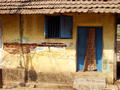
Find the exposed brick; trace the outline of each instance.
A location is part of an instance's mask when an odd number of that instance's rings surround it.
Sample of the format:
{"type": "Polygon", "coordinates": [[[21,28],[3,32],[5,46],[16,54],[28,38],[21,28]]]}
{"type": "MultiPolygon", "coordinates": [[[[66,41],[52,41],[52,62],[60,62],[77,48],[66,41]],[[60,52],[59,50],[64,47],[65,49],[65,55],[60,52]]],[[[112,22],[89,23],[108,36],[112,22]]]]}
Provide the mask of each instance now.
{"type": "Polygon", "coordinates": [[[15,54],[26,53],[30,53],[30,51],[34,50],[37,46],[42,47],[66,47],[68,46],[63,43],[49,43],[45,42],[40,44],[34,43],[24,43],[22,44],[18,43],[14,42],[16,43],[4,43],[4,45],[3,49],[11,54],[15,54]]]}

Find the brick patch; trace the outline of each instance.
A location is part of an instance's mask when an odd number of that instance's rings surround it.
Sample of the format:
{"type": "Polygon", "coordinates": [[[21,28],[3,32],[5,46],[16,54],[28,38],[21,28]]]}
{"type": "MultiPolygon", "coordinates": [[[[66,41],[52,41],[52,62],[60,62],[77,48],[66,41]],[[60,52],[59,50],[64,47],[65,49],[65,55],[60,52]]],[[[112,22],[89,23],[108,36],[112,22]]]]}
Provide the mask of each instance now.
{"type": "Polygon", "coordinates": [[[52,43],[44,42],[40,44],[37,46],[41,46],[50,47],[66,47],[68,46],[63,43],[52,43]]]}
{"type": "Polygon", "coordinates": [[[31,53],[29,52],[33,50],[37,47],[66,47],[68,46],[63,43],[52,43],[44,42],[40,44],[34,43],[25,43],[21,44],[16,42],[14,43],[4,43],[4,47],[3,47],[5,51],[9,52],[10,54],[14,54],[27,53],[31,53]]]}

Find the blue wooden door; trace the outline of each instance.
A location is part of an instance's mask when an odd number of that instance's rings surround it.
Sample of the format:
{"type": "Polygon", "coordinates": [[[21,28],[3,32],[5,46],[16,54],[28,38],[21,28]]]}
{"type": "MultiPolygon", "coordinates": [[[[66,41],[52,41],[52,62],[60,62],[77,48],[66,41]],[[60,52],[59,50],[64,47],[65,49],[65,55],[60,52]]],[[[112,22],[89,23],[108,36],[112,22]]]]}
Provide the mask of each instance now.
{"type": "Polygon", "coordinates": [[[103,43],[103,34],[102,27],[96,27],[96,39],[95,37],[96,41],[96,59],[97,71],[102,71],[102,57],[103,43]]]}
{"type": "Polygon", "coordinates": [[[87,38],[88,31],[87,28],[83,27],[79,27],[78,29],[77,36],[77,72],[79,70],[83,70],[84,63],[86,52],[87,38]]]}
{"type": "MultiPolygon", "coordinates": [[[[91,27],[78,27],[77,36],[77,71],[82,70],[83,70],[85,57],[86,55],[87,40],[88,32],[88,28],[91,28],[91,27]]],[[[96,50],[96,59],[97,71],[102,71],[102,55],[103,45],[102,42],[103,42],[102,38],[103,40],[102,36],[103,38],[102,31],[102,27],[92,27],[93,28],[95,28],[95,36],[96,50]]]]}

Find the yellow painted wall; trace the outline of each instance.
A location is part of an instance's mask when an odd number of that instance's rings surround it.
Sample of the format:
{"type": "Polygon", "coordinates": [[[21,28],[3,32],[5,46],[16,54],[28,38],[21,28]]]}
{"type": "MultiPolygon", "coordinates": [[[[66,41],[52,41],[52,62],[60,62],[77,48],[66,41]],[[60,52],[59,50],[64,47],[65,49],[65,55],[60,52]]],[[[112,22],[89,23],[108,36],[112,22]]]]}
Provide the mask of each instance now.
{"type": "MultiPolygon", "coordinates": [[[[17,40],[20,40],[19,29],[19,15],[0,15],[0,21],[2,28],[1,26],[2,30],[2,43],[3,45],[6,41],[6,43],[12,42],[16,42],[16,41],[20,42],[17,40]]],[[[18,67],[18,64],[20,60],[20,55],[18,54],[16,55],[10,54],[7,52],[3,50],[2,53],[2,60],[3,64],[2,62],[2,67],[9,67],[7,68],[11,67],[14,68],[18,67]]]]}
{"type": "Polygon", "coordinates": [[[0,15],[0,21],[2,25],[2,42],[15,42],[16,37],[18,40],[20,36],[19,35],[19,15],[0,15]]]}
{"type": "MultiPolygon", "coordinates": [[[[24,24],[23,29],[23,42],[26,43],[35,43],[50,42],[54,43],[59,42],[64,43],[68,46],[65,48],[46,48],[41,48],[45,50],[40,51],[39,48],[41,47],[37,47],[34,51],[32,51],[28,54],[18,54],[14,55],[9,53],[5,51],[3,51],[3,67],[9,67],[14,68],[19,67],[19,62],[20,60],[24,62],[24,61],[26,62],[22,64],[26,66],[26,67],[30,69],[34,69],[37,72],[76,72],[76,45],[77,31],[77,27],[80,26],[103,26],[103,66],[102,77],[109,77],[108,80],[108,82],[113,82],[113,76],[114,52],[114,28],[115,20],[114,15],[110,14],[68,14],[73,16],[73,39],[45,39],[44,36],[44,15],[23,15],[24,24]]],[[[0,19],[2,22],[2,35],[3,43],[8,42],[18,42],[20,41],[19,30],[19,15],[2,15],[1,14],[0,19]]]]}
{"type": "Polygon", "coordinates": [[[76,64],[75,60],[76,56],[75,51],[76,53],[75,46],[75,40],[76,42],[75,38],[71,39],[45,39],[44,36],[44,15],[37,15],[39,16],[33,15],[25,15],[24,18],[24,32],[23,37],[25,37],[29,39],[29,43],[38,43],[47,42],[58,43],[56,42],[60,43],[64,43],[68,45],[68,47],[63,49],[61,48],[57,50],[53,50],[51,47],[49,51],[48,47],[46,50],[34,52],[34,53],[30,55],[32,55],[31,59],[32,57],[32,62],[34,69],[40,72],[62,72],[66,71],[71,72],[75,72],[76,68],[76,64]],[[30,32],[29,34],[28,29],[30,32]],[[34,54],[35,52],[35,56],[34,54]],[[29,29],[28,28],[29,26],[29,29]]]}

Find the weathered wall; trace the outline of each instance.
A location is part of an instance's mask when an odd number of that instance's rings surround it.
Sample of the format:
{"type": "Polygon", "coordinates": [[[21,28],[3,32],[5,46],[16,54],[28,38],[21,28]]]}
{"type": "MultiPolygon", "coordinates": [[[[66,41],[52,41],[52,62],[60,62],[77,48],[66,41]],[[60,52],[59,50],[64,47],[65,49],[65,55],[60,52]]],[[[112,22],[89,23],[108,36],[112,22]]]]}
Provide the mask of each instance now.
{"type": "MultiPolygon", "coordinates": [[[[20,38],[19,33],[19,15],[0,15],[0,20],[2,25],[1,29],[2,27],[2,43],[4,47],[4,43],[7,42],[5,43],[17,42],[15,41],[19,42],[20,38]]],[[[6,67],[11,67],[15,68],[18,67],[18,64],[20,60],[20,54],[10,54],[3,49],[2,55],[3,67],[5,66],[6,67]]]]}
{"type": "MultiPolygon", "coordinates": [[[[46,45],[44,45],[41,47],[38,46],[31,54],[32,61],[30,62],[32,62],[32,66],[30,66],[30,68],[34,68],[36,70],[40,72],[42,71],[43,72],[63,72],[65,71],[70,72],[74,72],[75,70],[75,41],[74,37],[73,39],[45,39],[44,36],[44,15],[37,15],[39,16],[33,15],[29,15],[31,16],[25,15],[24,18],[24,28],[23,37],[25,37],[29,39],[29,42],[27,43],[40,43],[38,44],[45,43],[52,43],[50,44],[49,44],[50,48],[46,47],[46,45]],[[62,49],[62,45],[61,47],[60,44],[61,43],[63,43],[65,45],[62,49]],[[58,46],[59,44],[59,47],[56,47],[56,43],[58,46]],[[52,44],[55,47],[51,47],[52,44]],[[29,33],[27,32],[32,31],[29,33]]],[[[26,43],[25,40],[24,42],[26,43]]]]}
{"type": "MultiPolygon", "coordinates": [[[[19,29],[19,15],[2,15],[1,14],[0,19],[2,22],[2,30],[3,50],[3,67],[7,67],[12,68],[20,67],[20,61],[22,61],[22,65],[24,66],[24,65],[29,69],[35,70],[37,72],[45,72],[43,73],[50,72],[54,73],[67,72],[76,72],[76,45],[77,31],[77,27],[80,26],[103,26],[103,69],[101,77],[107,77],[109,82],[112,82],[113,78],[113,74],[114,54],[114,23],[115,23],[114,19],[114,15],[110,14],[70,14],[73,15],[73,39],[45,39],[44,36],[44,15],[23,15],[23,43],[25,44],[21,45],[19,44],[20,40],[19,29]],[[53,47],[50,46],[55,46],[53,47]]],[[[81,76],[83,76],[82,73],[81,76]]]]}
{"type": "Polygon", "coordinates": [[[115,26],[114,28],[115,24],[115,19],[114,15],[108,14],[104,15],[106,14],[78,14],[74,19],[76,22],[75,27],[80,26],[103,26],[103,57],[102,72],[103,74],[99,76],[104,77],[110,78],[108,80],[108,82],[112,82],[110,81],[113,80],[113,68],[114,70],[113,64],[115,63],[114,58],[114,36],[115,26]]]}

